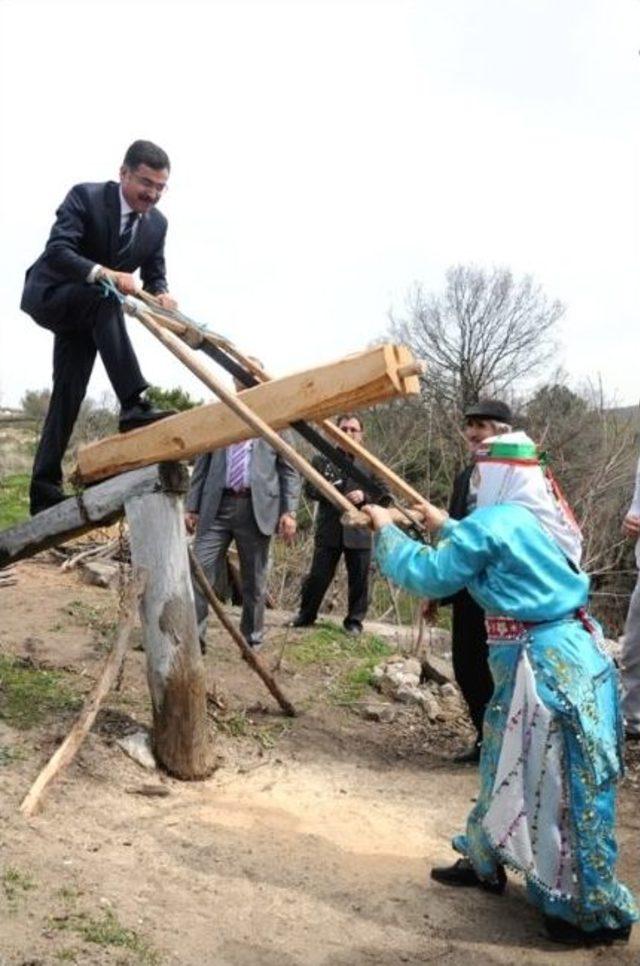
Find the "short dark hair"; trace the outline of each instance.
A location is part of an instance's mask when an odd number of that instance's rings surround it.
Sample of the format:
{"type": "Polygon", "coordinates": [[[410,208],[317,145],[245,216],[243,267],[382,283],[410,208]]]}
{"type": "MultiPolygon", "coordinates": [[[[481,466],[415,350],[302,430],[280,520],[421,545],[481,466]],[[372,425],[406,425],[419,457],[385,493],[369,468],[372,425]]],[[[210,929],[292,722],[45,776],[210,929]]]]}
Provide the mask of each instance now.
{"type": "Polygon", "coordinates": [[[140,165],[143,164],[156,170],[166,169],[170,170],[170,161],[166,152],[161,148],[152,142],[145,140],[136,140],[131,144],[127,150],[124,158],[123,165],[133,171],[140,165]]]}
{"type": "Polygon", "coordinates": [[[361,432],[363,429],[363,424],[361,418],[355,413],[342,413],[337,417],[336,421],[336,425],[339,427],[342,422],[353,419],[357,419],[361,432]]]}

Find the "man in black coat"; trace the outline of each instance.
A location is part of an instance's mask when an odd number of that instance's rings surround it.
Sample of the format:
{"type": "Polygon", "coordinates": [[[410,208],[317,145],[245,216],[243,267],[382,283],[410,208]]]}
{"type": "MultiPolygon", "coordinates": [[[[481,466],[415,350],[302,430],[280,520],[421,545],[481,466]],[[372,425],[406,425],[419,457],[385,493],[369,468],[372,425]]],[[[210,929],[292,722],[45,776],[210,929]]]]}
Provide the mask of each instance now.
{"type": "MultiPolygon", "coordinates": [[[[344,527],[340,521],[341,511],[323,497],[309,482],[305,481],[303,491],[310,499],[318,501],[313,558],[310,571],[303,583],[299,611],[291,623],[295,627],[309,626],[314,623],[324,596],[333,578],[340,556],[344,554],[348,580],[348,612],[343,622],[344,629],[355,635],[362,633],[362,625],[368,606],[368,580],[372,549],[372,534],[369,530],[344,527]]],[[[325,457],[317,455],[312,461],[313,466],[357,507],[371,501],[371,496],[363,491],[353,480],[346,476],[325,457]]],[[[362,423],[357,415],[345,414],[338,418],[337,426],[357,442],[361,442],[363,436],[362,423]]]]}
{"type": "MultiPolygon", "coordinates": [[[[452,659],[455,678],[464,698],[477,733],[473,746],[453,759],[459,763],[475,762],[479,760],[484,713],[493,692],[493,682],[488,661],[488,648],[484,611],[464,588],[450,598],[437,602],[428,602],[433,606],[426,611],[432,616],[438,603],[452,605],[452,659]]],[[[457,521],[467,516],[474,508],[474,495],[470,488],[471,476],[474,468],[473,457],[480,444],[488,437],[510,431],[513,416],[507,404],[497,399],[484,399],[466,409],[464,434],[472,462],[455,477],[448,514],[457,521]]]]}
{"type": "Polygon", "coordinates": [[[139,269],[144,289],[157,296],[165,308],[176,308],[176,303],[168,293],[164,255],[167,220],[155,207],[167,185],[170,168],[169,156],[160,148],[148,141],[136,141],[127,150],[117,182],[78,184],[72,188],[56,212],[56,219],[43,253],[27,272],[20,306],[38,324],[54,332],[53,387],[47,415],[34,462],[30,493],[32,515],[65,499],[62,489],[62,462],[91,374],[98,351],[121,406],[120,428],[123,432],[167,415],[166,411],[155,410],[141,395],[147,387],[128,335],[121,305],[113,295],[106,296],[96,281],[109,278],[123,295],[134,295],[139,287],[132,273],[139,269]]]}

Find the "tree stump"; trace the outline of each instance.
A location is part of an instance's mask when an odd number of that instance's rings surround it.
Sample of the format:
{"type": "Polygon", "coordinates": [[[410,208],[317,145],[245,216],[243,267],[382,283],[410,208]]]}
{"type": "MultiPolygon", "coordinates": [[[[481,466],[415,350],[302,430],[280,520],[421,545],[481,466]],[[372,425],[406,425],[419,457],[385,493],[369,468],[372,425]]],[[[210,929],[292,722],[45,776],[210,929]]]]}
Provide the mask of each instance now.
{"type": "Polygon", "coordinates": [[[145,645],[148,678],[153,710],[153,748],[159,764],[176,777],[189,780],[204,778],[211,770],[211,749],[207,727],[205,675],[197,631],[194,601],[185,534],[182,496],[188,485],[186,466],[176,463],[165,463],[160,466],[160,491],[128,498],[125,507],[130,533],[132,564],[148,571],[148,580],[140,609],[145,645]]]}

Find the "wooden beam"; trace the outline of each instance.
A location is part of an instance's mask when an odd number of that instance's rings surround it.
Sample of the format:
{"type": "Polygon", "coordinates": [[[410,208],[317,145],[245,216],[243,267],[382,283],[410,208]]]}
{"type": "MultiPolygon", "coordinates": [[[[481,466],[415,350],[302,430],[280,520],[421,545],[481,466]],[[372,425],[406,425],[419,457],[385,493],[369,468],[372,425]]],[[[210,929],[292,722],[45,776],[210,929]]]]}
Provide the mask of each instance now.
{"type": "MultiPolygon", "coordinates": [[[[273,382],[273,377],[250,357],[245,355],[227,340],[201,329],[192,324],[168,318],[164,315],[154,313],[153,309],[159,305],[157,298],[141,290],[139,296],[147,304],[149,312],[157,322],[179,336],[193,348],[201,347],[203,343],[209,343],[221,349],[251,373],[261,382],[273,382]]],[[[324,432],[345,451],[357,456],[359,460],[395,493],[412,504],[422,501],[422,495],[362,445],[340,430],[335,424],[326,419],[319,423],[324,432]]],[[[416,361],[400,366],[397,371],[397,375],[405,380],[411,377],[417,377],[424,374],[426,367],[423,362],[416,361]]],[[[414,379],[407,390],[412,394],[419,391],[414,379]]]]}
{"type": "Polygon", "coordinates": [[[285,460],[302,474],[322,495],[326,500],[334,504],[347,517],[355,510],[350,501],[314,467],[244,402],[239,395],[231,391],[219,382],[190,350],[186,349],[182,342],[172,333],[165,330],[146,311],[140,311],[138,315],[139,320],[174,354],[217,395],[229,409],[243,420],[256,437],[261,436],[285,460]]]}
{"type": "MultiPolygon", "coordinates": [[[[299,419],[319,420],[346,409],[353,410],[403,395],[419,392],[418,378],[414,376],[404,378],[398,375],[398,370],[414,361],[407,347],[386,344],[319,367],[261,384],[238,394],[238,398],[272,428],[278,430],[299,419]]],[[[223,403],[213,403],[173,416],[123,435],[107,438],[80,448],[74,479],[87,483],[121,472],[160,461],[185,459],[254,435],[254,431],[223,403]]]]}
{"type": "Polygon", "coordinates": [[[125,498],[152,492],[158,487],[161,469],[157,466],[149,466],[106,481],[60,503],[22,523],[0,532],[0,568],[94,529],[112,523],[122,515],[125,498]]]}

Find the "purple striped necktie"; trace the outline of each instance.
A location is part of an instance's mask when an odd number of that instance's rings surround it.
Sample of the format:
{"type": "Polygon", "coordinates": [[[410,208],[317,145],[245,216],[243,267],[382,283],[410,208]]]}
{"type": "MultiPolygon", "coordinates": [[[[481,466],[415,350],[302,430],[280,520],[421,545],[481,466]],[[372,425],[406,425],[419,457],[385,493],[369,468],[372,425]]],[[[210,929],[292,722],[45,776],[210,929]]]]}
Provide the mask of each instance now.
{"type": "Polygon", "coordinates": [[[250,441],[244,441],[230,446],[228,453],[229,467],[228,480],[230,488],[237,491],[241,489],[245,486],[247,481],[246,470],[250,441]]]}

